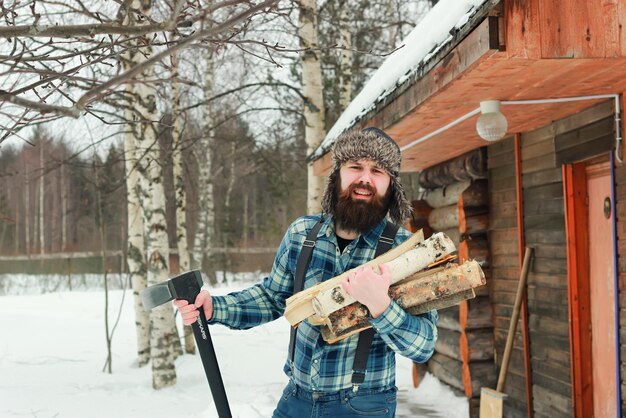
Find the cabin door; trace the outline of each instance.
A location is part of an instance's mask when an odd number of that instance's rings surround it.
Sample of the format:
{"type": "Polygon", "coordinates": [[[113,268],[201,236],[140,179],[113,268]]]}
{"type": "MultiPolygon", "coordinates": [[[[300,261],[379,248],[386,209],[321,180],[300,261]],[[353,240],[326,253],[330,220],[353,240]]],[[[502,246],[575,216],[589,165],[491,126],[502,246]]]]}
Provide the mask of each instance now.
{"type": "Polygon", "coordinates": [[[610,166],[608,162],[586,166],[588,205],[589,261],[589,275],[592,369],[594,418],[613,418],[617,416],[616,369],[616,322],[615,301],[613,232],[612,227],[613,218],[611,196],[611,183],[610,166]]]}

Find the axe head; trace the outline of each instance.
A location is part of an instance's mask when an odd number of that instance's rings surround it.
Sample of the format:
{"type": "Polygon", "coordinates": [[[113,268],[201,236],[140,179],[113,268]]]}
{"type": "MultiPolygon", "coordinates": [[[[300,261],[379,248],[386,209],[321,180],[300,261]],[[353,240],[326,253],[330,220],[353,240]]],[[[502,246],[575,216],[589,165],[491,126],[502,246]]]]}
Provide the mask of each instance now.
{"type": "Polygon", "coordinates": [[[185,299],[190,303],[194,303],[197,296],[200,292],[203,284],[201,273],[199,270],[193,270],[178,275],[164,282],[148,287],[140,292],[144,308],[147,311],[175,299],[185,299]]]}

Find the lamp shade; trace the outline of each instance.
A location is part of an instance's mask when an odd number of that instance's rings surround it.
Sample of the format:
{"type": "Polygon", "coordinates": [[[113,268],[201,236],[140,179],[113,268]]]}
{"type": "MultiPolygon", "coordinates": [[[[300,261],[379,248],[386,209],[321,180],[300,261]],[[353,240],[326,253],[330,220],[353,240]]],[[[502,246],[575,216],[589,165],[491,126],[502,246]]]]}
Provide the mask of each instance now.
{"type": "Polygon", "coordinates": [[[508,123],[506,118],[500,111],[500,102],[496,100],[490,100],[488,101],[482,101],[480,104],[481,114],[477,120],[476,127],[478,133],[480,137],[487,141],[498,141],[504,137],[508,128],[508,123]]]}

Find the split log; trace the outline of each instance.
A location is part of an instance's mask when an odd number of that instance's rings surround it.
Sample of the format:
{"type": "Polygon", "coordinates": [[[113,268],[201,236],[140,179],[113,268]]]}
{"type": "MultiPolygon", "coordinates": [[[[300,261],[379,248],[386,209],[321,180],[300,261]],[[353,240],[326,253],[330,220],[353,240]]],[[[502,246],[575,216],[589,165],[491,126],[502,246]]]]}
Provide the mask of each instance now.
{"type": "MultiPolygon", "coordinates": [[[[484,285],[485,280],[481,267],[474,261],[468,261],[462,265],[452,264],[442,268],[416,274],[413,278],[408,278],[390,288],[389,295],[399,306],[411,313],[422,313],[434,308],[439,309],[458,303],[459,299],[455,295],[462,294],[464,298],[474,297],[473,288],[484,285]],[[423,305],[428,303],[427,310],[423,305]]],[[[365,306],[357,302],[327,315],[326,326],[329,332],[327,334],[332,335],[337,340],[369,327],[369,311],[365,306]]]]}
{"type": "Polygon", "coordinates": [[[489,223],[489,214],[485,213],[468,216],[465,212],[464,214],[459,222],[459,232],[463,234],[474,234],[485,233],[488,231],[489,223]]]}
{"type": "MultiPolygon", "coordinates": [[[[293,295],[286,300],[286,308],[284,314],[285,318],[294,326],[298,324],[303,320],[315,314],[311,301],[314,296],[319,292],[326,289],[331,289],[341,284],[352,270],[350,270],[332,279],[323,282],[303,291],[297,293],[293,295]]],[[[422,231],[418,231],[400,245],[363,265],[377,266],[382,263],[386,263],[398,257],[408,251],[414,248],[424,240],[422,231]]]]}
{"type": "MultiPolygon", "coordinates": [[[[492,307],[488,296],[478,296],[468,302],[468,311],[466,321],[466,330],[470,330],[484,328],[493,328],[493,322],[492,307]]],[[[460,315],[459,310],[459,306],[453,306],[439,311],[439,317],[438,328],[444,328],[461,332],[461,325],[459,319],[460,315]]]]}
{"type": "Polygon", "coordinates": [[[452,184],[456,182],[468,180],[487,179],[487,162],[486,147],[482,147],[474,150],[455,158],[429,168],[421,172],[418,181],[422,188],[429,189],[433,189],[452,184]]]}
{"type": "MultiPolygon", "coordinates": [[[[437,233],[430,238],[417,245],[415,249],[410,250],[398,257],[387,263],[391,274],[391,283],[393,284],[429,267],[433,263],[456,250],[456,248],[450,239],[441,233],[437,233]]],[[[335,287],[318,291],[312,299],[312,303],[315,314],[322,318],[326,318],[332,313],[357,301],[344,290],[339,282],[335,287]]]]}

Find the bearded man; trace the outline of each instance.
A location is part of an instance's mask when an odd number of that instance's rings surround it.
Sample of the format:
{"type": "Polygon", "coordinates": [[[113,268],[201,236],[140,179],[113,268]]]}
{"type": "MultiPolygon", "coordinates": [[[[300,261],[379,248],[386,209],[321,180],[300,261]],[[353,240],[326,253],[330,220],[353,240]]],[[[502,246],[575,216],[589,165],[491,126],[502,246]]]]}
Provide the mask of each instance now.
{"type": "MultiPolygon", "coordinates": [[[[341,134],[332,150],[333,167],[329,176],[322,202],[323,214],[298,218],[288,229],[277,252],[271,273],[262,282],[244,290],[221,297],[212,296],[206,291],[201,292],[192,306],[182,299],[174,302],[186,325],[196,322],[199,307],[204,309],[209,324],[220,324],[237,329],[247,329],[276,319],[283,315],[287,298],[296,292],[356,268],[407,239],[411,233],[389,222],[401,223],[410,215],[410,207],[399,179],[401,152],[397,144],[382,130],[375,128],[341,134]]],[[[395,353],[400,354],[416,362],[425,362],[433,355],[437,334],[438,312],[433,311],[417,316],[408,315],[388,295],[391,279],[388,267],[381,263],[378,274],[370,267],[362,267],[350,275],[343,284],[345,291],[369,309],[372,328],[330,345],[321,337],[321,327],[303,321],[292,335],[288,356],[284,369],[289,381],[273,414],[273,418],[332,417],[394,417],[396,408],[395,353]]]]}

